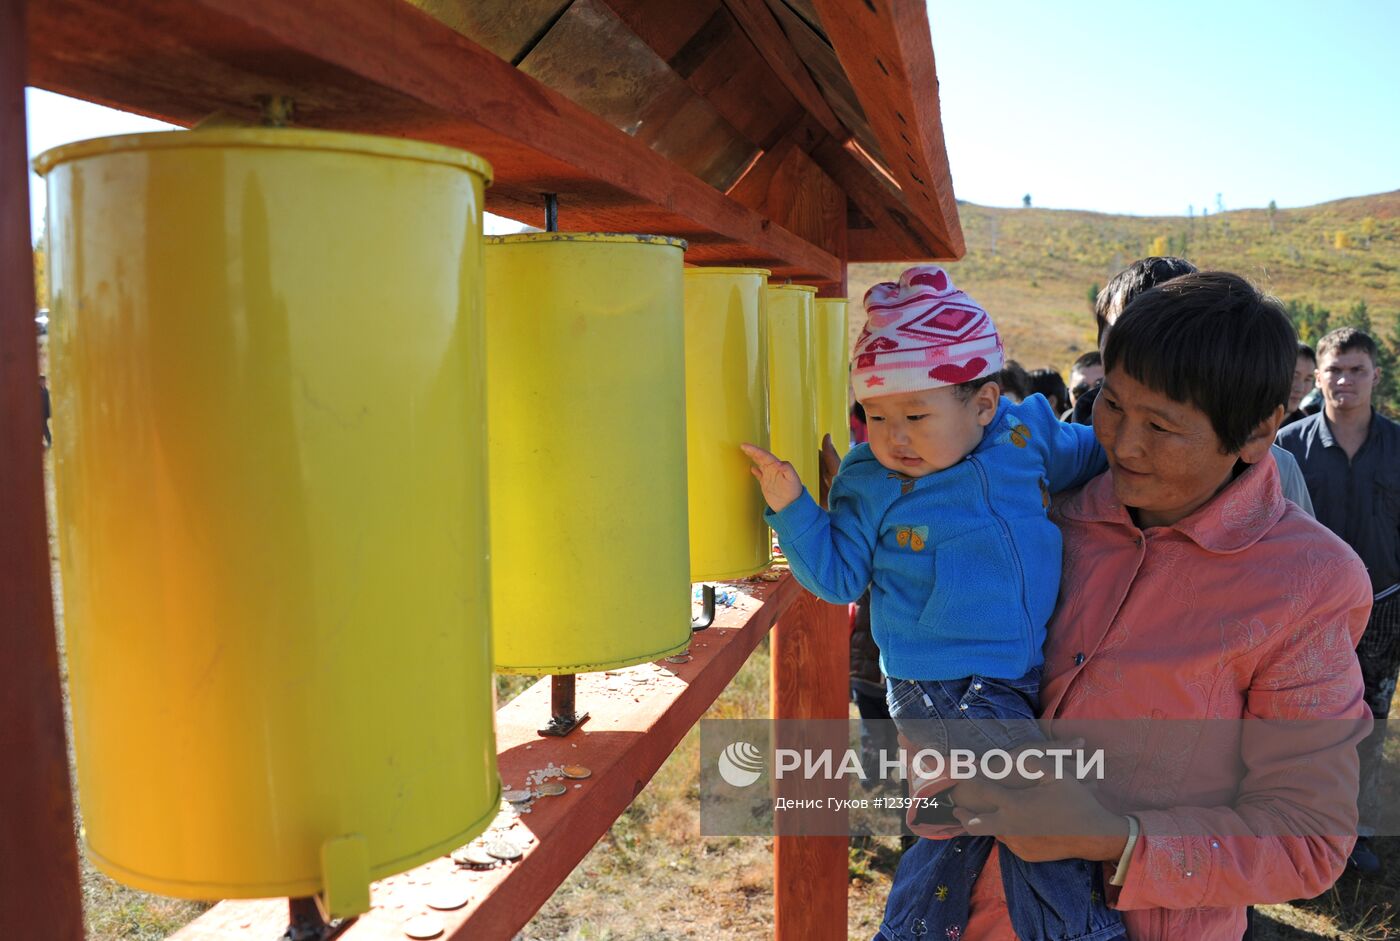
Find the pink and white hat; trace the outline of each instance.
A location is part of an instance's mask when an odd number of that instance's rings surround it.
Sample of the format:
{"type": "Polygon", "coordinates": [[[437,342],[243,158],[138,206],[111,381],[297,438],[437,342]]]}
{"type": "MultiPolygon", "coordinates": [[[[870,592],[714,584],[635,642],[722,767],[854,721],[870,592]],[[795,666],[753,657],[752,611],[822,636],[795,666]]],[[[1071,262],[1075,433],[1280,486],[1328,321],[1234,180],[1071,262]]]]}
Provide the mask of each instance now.
{"type": "Polygon", "coordinates": [[[999,372],[1005,363],[1002,341],[986,311],[962,291],[955,288],[946,272],[939,266],[912,266],[901,274],[899,281],[876,284],[863,297],[868,320],[853,350],[852,381],[857,401],[883,395],[922,391],[964,383],[999,372]]]}

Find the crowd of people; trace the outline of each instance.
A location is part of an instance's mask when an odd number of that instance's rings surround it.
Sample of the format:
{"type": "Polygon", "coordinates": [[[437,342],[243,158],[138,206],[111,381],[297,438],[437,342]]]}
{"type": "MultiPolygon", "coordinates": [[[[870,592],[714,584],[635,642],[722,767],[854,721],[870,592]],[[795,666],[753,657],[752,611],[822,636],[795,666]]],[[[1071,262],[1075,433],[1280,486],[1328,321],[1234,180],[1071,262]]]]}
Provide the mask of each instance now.
{"type": "Polygon", "coordinates": [[[1383,732],[1400,664],[1400,429],[1371,405],[1377,358],[1373,338],[1351,328],[1330,332],[1313,349],[1300,343],[1280,304],[1234,274],[1198,271],[1183,259],[1154,257],[1135,262],[1111,280],[1096,302],[1098,348],[1074,360],[1067,385],[1053,368],[1029,372],[1006,358],[992,319],[938,267],[915,268],[866,295],[867,323],[853,355],[853,446],[831,482],[828,507],[818,507],[782,458],[748,447],[769,508],[767,515],[800,582],[828,602],[854,602],[850,686],[873,748],[889,744],[881,720],[891,718],[905,746],[1021,748],[1045,738],[1103,737],[1112,720],[1154,720],[1145,740],[1111,745],[1108,775],[1092,790],[1074,778],[1021,781],[914,779],[915,795],[942,795],[942,812],[907,817],[910,840],[894,879],[878,939],[1241,939],[1252,935],[1252,905],[1314,896],[1332,885],[1346,866],[1371,875],[1381,868],[1374,835],[1381,809],[1383,732]],[[1196,724],[1235,719],[1209,748],[1196,724]]]}

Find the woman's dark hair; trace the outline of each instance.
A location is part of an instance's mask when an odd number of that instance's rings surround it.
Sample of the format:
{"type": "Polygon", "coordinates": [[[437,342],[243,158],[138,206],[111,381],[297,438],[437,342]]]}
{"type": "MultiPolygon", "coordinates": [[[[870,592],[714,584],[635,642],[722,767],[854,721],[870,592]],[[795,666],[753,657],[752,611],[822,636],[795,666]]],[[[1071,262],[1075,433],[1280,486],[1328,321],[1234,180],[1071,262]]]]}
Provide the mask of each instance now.
{"type": "Polygon", "coordinates": [[[1177,277],[1198,272],[1196,267],[1184,259],[1171,256],[1150,256],[1136,261],[1113,276],[1096,297],[1094,307],[1099,345],[1103,346],[1103,338],[1111,319],[1116,319],[1139,294],[1177,277]]]}
{"type": "Polygon", "coordinates": [[[1064,380],[1058,372],[1049,368],[1043,368],[1030,371],[1030,393],[1041,393],[1049,402],[1056,416],[1068,408],[1068,391],[1064,380]]]}
{"type": "Polygon", "coordinates": [[[1297,356],[1297,338],[1280,302],[1261,293],[1242,277],[1226,272],[1204,272],[1177,277],[1138,296],[1126,307],[1109,332],[1103,353],[1106,371],[1120,367],[1134,379],[1176,401],[1194,405],[1208,416],[1226,454],[1240,452],[1258,426],[1287,400],[1297,356]]]}

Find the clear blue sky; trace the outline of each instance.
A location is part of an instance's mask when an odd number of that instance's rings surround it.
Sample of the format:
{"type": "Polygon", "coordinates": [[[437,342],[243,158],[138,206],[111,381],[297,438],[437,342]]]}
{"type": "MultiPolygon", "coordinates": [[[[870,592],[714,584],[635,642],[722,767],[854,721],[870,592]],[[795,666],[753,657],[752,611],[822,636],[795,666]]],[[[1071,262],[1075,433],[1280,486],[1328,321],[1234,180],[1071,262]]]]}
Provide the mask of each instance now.
{"type": "MultiPolygon", "coordinates": [[[[1188,205],[1215,211],[1218,192],[1226,208],[1262,207],[1272,199],[1285,208],[1400,188],[1400,0],[1214,0],[1115,0],[930,0],[929,12],[951,168],[958,198],[988,205],[1016,205],[1029,192],[1035,205],[1150,215],[1186,214],[1188,205]]],[[[31,90],[28,97],[30,155],[71,140],[164,127],[156,122],[31,90]]],[[[42,184],[32,175],[35,232],[42,213],[42,184]]]]}
{"type": "Polygon", "coordinates": [[[1040,206],[1152,215],[1185,214],[1189,205],[1214,209],[1217,192],[1227,208],[1303,205],[1400,188],[1400,3],[1395,0],[1173,0],[1167,3],[1144,0],[930,0],[929,16],[954,188],[959,198],[988,205],[1018,205],[1025,192],[1040,206]]]}

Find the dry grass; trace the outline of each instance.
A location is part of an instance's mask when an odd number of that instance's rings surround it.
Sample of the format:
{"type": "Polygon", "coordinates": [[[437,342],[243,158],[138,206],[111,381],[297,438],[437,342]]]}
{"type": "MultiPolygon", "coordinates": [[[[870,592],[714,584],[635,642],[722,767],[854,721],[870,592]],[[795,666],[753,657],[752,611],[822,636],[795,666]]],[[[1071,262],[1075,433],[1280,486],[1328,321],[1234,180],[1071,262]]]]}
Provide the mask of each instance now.
{"type": "MultiPolygon", "coordinates": [[[[1378,331],[1385,333],[1400,315],[1400,191],[1278,211],[1271,226],[1266,210],[1237,210],[1206,218],[1121,216],[1071,210],[999,209],[964,203],[958,205],[968,251],[963,259],[948,266],[955,282],[988,309],[1004,336],[1008,354],[1028,369],[1051,365],[1067,376],[1069,365],[1080,352],[1093,348],[1096,334],[1087,292],[1133,260],[1153,253],[1155,239],[1172,239],[1172,254],[1182,254],[1199,267],[1235,271],[1282,299],[1316,303],[1339,315],[1358,300],[1366,300],[1378,331]],[[1354,247],[1335,248],[1336,232],[1348,232],[1354,247]],[[1368,240],[1360,235],[1367,217],[1375,230],[1368,240]]],[[[848,293],[858,301],[873,282],[896,279],[903,265],[851,265],[848,293]]],[[[859,306],[852,311],[852,339],[860,327],[859,306]]]]}

